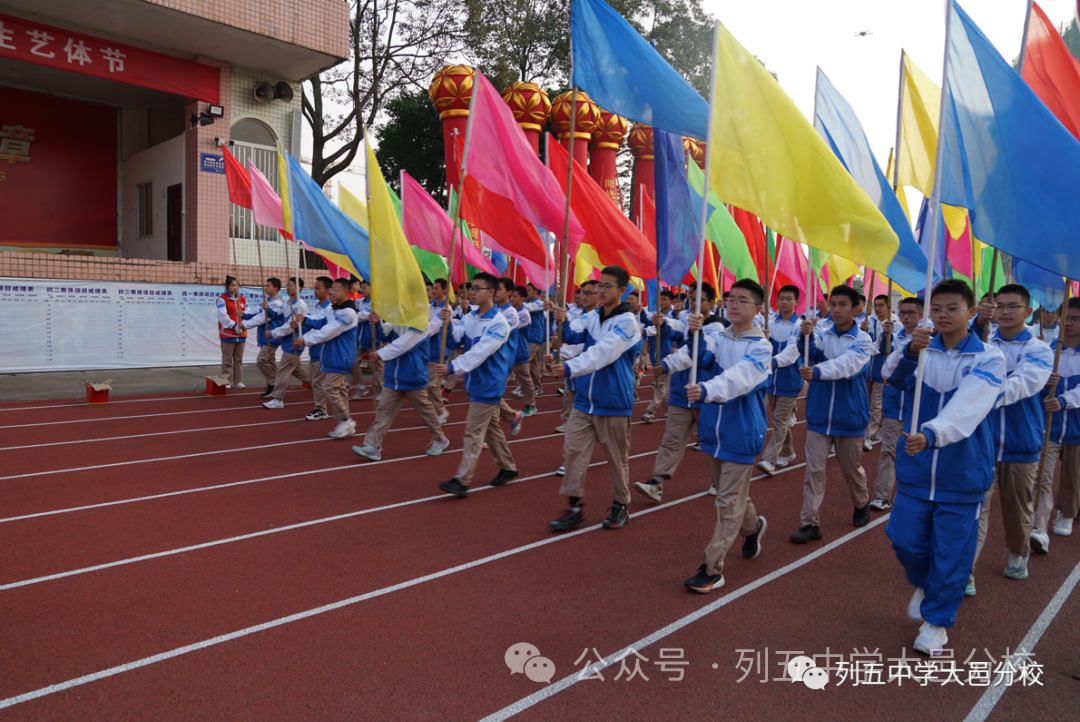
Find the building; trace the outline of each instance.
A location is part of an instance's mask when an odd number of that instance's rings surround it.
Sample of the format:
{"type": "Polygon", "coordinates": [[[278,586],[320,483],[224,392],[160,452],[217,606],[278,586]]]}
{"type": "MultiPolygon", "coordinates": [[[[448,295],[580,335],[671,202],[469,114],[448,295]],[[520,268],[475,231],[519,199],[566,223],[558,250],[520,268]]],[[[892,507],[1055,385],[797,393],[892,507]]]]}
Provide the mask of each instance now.
{"type": "Polygon", "coordinates": [[[276,187],[276,144],[300,157],[301,81],[348,58],[349,4],[343,0],[116,0],[102,3],[77,0],[0,0],[0,218],[0,277],[218,283],[239,263],[243,283],[257,283],[259,251],[268,270],[294,264],[296,245],[282,240],[276,230],[253,225],[250,212],[229,203],[221,145],[228,145],[241,163],[251,159],[276,187]]]}

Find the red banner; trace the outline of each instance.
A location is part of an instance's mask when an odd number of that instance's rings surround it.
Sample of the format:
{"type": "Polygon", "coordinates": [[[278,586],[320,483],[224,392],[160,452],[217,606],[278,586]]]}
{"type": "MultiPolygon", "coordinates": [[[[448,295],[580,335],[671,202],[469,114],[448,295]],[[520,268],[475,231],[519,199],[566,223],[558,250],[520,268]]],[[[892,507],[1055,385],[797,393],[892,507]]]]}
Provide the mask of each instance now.
{"type": "Polygon", "coordinates": [[[0,247],[51,250],[76,249],[115,251],[117,247],[117,109],[0,87],[0,218],[0,247]]]}
{"type": "Polygon", "coordinates": [[[220,103],[219,68],[57,28],[0,14],[0,56],[158,90],[215,104],[220,103]]]}

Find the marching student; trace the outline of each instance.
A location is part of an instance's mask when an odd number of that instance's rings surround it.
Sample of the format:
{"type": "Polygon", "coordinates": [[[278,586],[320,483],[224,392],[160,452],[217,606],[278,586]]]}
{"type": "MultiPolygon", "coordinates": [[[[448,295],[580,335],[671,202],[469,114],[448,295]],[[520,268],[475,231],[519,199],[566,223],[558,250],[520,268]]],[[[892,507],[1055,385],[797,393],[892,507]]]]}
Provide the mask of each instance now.
{"type": "MultiPolygon", "coordinates": [[[[321,369],[321,344],[314,344],[309,347],[309,362],[315,409],[304,418],[308,420],[320,420],[331,418],[327,412],[328,401],[324,381],[324,375],[321,369]]],[[[331,306],[331,295],[333,280],[325,276],[318,276],[315,281],[314,290],[315,297],[318,302],[314,309],[301,319],[301,328],[304,333],[321,328],[328,320],[328,315],[333,313],[331,306]]]]}
{"type": "MultiPolygon", "coordinates": [[[[771,414],[771,425],[772,433],[769,437],[761,460],[757,464],[757,468],[770,476],[775,475],[777,467],[788,466],[796,457],[791,424],[799,396],[805,384],[793,362],[779,368],[773,359],[769,364],[773,369],[766,390],[765,403],[771,414]]],[[[777,312],[770,315],[768,339],[773,350],[773,356],[778,356],[793,338],[797,348],[801,321],[795,310],[801,294],[797,286],[785,285],[779,291],[777,297],[777,312]]]]}
{"type": "Polygon", "coordinates": [[[377,352],[378,348],[386,339],[381,327],[378,315],[373,311],[370,290],[370,284],[366,281],[361,281],[360,288],[363,298],[356,303],[358,318],[358,350],[356,363],[350,374],[352,379],[357,385],[350,398],[354,400],[366,398],[370,395],[377,400],[383,387],[383,363],[377,352]],[[366,351],[372,376],[371,388],[363,384],[363,371],[360,358],[366,351]]]}
{"type": "MultiPolygon", "coordinates": [[[[686,397],[692,402],[701,401],[699,430],[711,477],[711,487],[716,493],[717,520],[698,573],[683,584],[692,591],[704,594],[725,584],[722,574],[726,555],[737,535],[745,537],[742,552],[745,559],[756,559],[767,524],[765,517],[758,514],[748,494],[755,459],[764,447],[767,425],[763,396],[770,372],[772,348],[763,331],[752,324],[764,301],[764,290],[755,281],[744,279],[733,283],[726,307],[731,325],[715,334],[704,334],[699,345],[699,356],[705,377],[697,384],[685,386],[686,397]]],[[[692,316],[689,322],[690,332],[697,332],[702,326],[701,316],[692,316]]]]}
{"type": "Polygon", "coordinates": [[[1070,298],[1062,322],[1062,335],[1055,339],[1054,344],[1063,343],[1058,374],[1052,375],[1050,385],[1055,386],[1055,395],[1052,399],[1044,392],[1044,407],[1052,413],[1050,436],[1042,480],[1042,494],[1039,508],[1036,513],[1032,535],[1032,548],[1041,547],[1042,552],[1048,552],[1049,540],[1047,529],[1051,510],[1056,511],[1053,523],[1053,534],[1060,536],[1071,536],[1074,518],[1080,514],[1080,298],[1070,298]],[[1059,457],[1062,464],[1061,482],[1056,497],[1051,490],[1059,457]]]}
{"type": "MultiPolygon", "coordinates": [[[[576,528],[584,522],[583,506],[584,482],[595,444],[599,440],[607,458],[614,500],[603,528],[618,529],[628,523],[629,515],[625,507],[630,502],[628,449],[630,444],[630,418],[633,406],[633,364],[640,348],[641,332],[628,304],[620,301],[629,281],[629,274],[620,266],[608,266],[601,270],[601,278],[596,287],[599,292],[600,309],[580,319],[584,329],[576,332],[570,324],[562,323],[563,342],[584,344],[584,349],[578,357],[551,366],[555,377],[574,378],[581,393],[575,395],[573,410],[566,424],[564,455],[565,476],[559,493],[569,498],[568,507],[560,517],[550,523],[551,528],[558,531],[576,528]]],[[[566,321],[566,309],[558,307],[553,311],[557,322],[566,321]]]]}
{"type": "Polygon", "coordinates": [[[264,299],[256,311],[247,310],[243,324],[245,329],[257,328],[257,341],[259,350],[256,362],[257,367],[267,381],[266,387],[260,398],[269,399],[272,395],[277,368],[277,350],[280,344],[279,340],[269,336],[269,332],[281,325],[285,320],[280,311],[285,302],[280,295],[281,281],[276,278],[268,278],[263,287],[264,299]]]}
{"type": "Polygon", "coordinates": [[[390,343],[377,352],[384,364],[384,387],[377,406],[375,419],[366,433],[363,446],[353,446],[353,452],[360,456],[373,461],[381,460],[382,442],[407,398],[431,433],[431,441],[425,453],[429,456],[440,456],[449,445],[449,440],[444,434],[441,422],[429,395],[429,339],[441,337],[442,322],[440,309],[440,316],[429,316],[429,326],[423,331],[382,322],[383,332],[390,343]]]}
{"type": "MultiPolygon", "coordinates": [[[[438,485],[445,493],[466,498],[484,442],[491,449],[499,472],[491,482],[491,486],[502,486],[519,475],[499,421],[499,406],[513,360],[514,350],[510,343],[510,328],[506,316],[493,304],[498,278],[482,271],[474,276],[469,291],[472,301],[477,306],[460,322],[454,324],[448,337],[448,345],[463,346],[466,352],[448,364],[438,364],[435,372],[442,376],[455,375],[464,377],[464,387],[470,399],[466,420],[462,459],[454,478],[438,485]]],[[[451,310],[443,307],[441,313],[444,323],[452,318],[451,310]]]]}
{"type": "Polygon", "coordinates": [[[217,319],[222,355],[222,364],[221,377],[227,381],[227,388],[246,388],[242,381],[243,352],[246,345],[247,331],[244,327],[246,298],[240,294],[238,281],[232,275],[225,278],[225,292],[220,295],[216,302],[217,319]]]}
{"type": "MultiPolygon", "coordinates": [[[[596,313],[600,306],[598,284],[596,280],[586,280],[576,294],[580,300],[580,306],[568,312],[568,324],[575,333],[582,333],[587,327],[587,316],[596,313]]],[[[560,418],[560,425],[555,428],[556,433],[565,433],[567,423],[573,410],[576,397],[576,383],[574,379],[567,377],[564,380],[560,418]]],[[[557,352],[558,360],[563,363],[579,355],[584,349],[584,343],[562,343],[557,352]]],[[[544,304],[549,314],[553,312],[554,307],[549,300],[544,304]]],[[[555,473],[559,476],[565,476],[565,463],[555,473]]]]}
{"type": "MultiPolygon", "coordinates": [[[[897,444],[904,427],[904,422],[911,413],[913,394],[898,386],[885,384],[882,397],[881,447],[874,488],[874,497],[870,504],[871,510],[884,511],[891,508],[896,476],[896,458],[897,444]]],[[[923,298],[907,297],[899,305],[899,319],[902,325],[901,331],[894,337],[889,355],[881,371],[882,378],[886,379],[893,373],[903,356],[903,351],[912,338],[912,333],[920,324],[924,308],[923,298]]],[[[885,333],[893,333],[885,322],[885,333]]]]}
{"type": "MultiPolygon", "coordinates": [[[[815,328],[816,319],[802,321],[799,348],[810,338],[809,366],[799,367],[800,378],[810,382],[806,406],[807,436],[805,447],[806,469],[801,527],[790,536],[793,542],[802,544],[821,539],[819,511],[824,495],[826,480],[826,459],[834,446],[854,506],[853,525],[863,527],[870,521],[869,502],[865,473],[861,463],[862,441],[869,418],[867,379],[871,348],[870,338],[855,325],[854,311],[859,301],[859,293],[845,284],[831,289],[829,307],[833,323],[824,329],[815,328]]],[[[794,362],[786,353],[777,361],[777,365],[794,362]]]]}
{"type": "Polygon", "coordinates": [[[283,305],[281,311],[281,324],[270,333],[271,337],[280,339],[282,356],[277,365],[274,388],[270,399],[262,404],[267,409],[280,409],[284,407],[283,399],[290,377],[294,375],[303,382],[310,383],[310,374],[301,362],[302,344],[299,353],[294,343],[297,339],[297,316],[306,316],[308,312],[307,303],[300,298],[300,293],[304,286],[304,280],[300,278],[290,278],[285,286],[289,298],[283,305]]]}
{"type": "MultiPolygon", "coordinates": [[[[462,321],[476,306],[471,304],[469,290],[471,283],[466,283],[459,286],[457,301],[452,310],[452,319],[456,322],[462,321]]],[[[456,388],[459,376],[451,375],[445,379],[443,387],[443,399],[447,400],[451,391],[456,388]]],[[[448,360],[452,361],[463,353],[463,347],[454,348],[452,352],[449,344],[446,351],[448,360]]]]}
{"type": "Polygon", "coordinates": [[[513,334],[513,339],[515,346],[513,365],[513,373],[519,385],[520,393],[516,388],[512,395],[523,398],[525,405],[523,416],[528,417],[536,414],[537,410],[529,364],[530,360],[530,351],[528,341],[528,331],[531,325],[531,314],[526,308],[527,289],[523,286],[515,285],[509,298],[513,309],[517,314],[517,327],[513,334]]]}
{"type": "MultiPolygon", "coordinates": [[[[328,435],[334,439],[346,438],[355,435],[356,424],[350,417],[347,383],[347,377],[354,362],[358,321],[354,302],[349,300],[350,283],[345,277],[333,282],[330,294],[331,306],[325,317],[325,323],[319,328],[292,341],[293,358],[299,358],[304,346],[322,345],[321,364],[324,386],[330,415],[339,423],[328,435]]],[[[298,325],[303,322],[295,320],[289,323],[298,325]]]]}
{"type": "MultiPolygon", "coordinates": [[[[499,312],[503,314],[507,321],[510,330],[507,344],[510,348],[511,362],[511,367],[516,366],[517,342],[517,337],[519,330],[520,317],[518,311],[512,306],[510,298],[513,294],[514,284],[513,279],[505,277],[498,279],[494,294],[493,301],[499,312]]],[[[520,433],[523,423],[524,413],[511,408],[504,398],[499,399],[499,419],[510,424],[510,436],[515,437],[520,433]]]]}
{"type": "Polygon", "coordinates": [[[543,348],[544,344],[548,337],[548,330],[546,326],[546,319],[543,310],[544,299],[532,282],[526,285],[528,295],[525,308],[532,315],[528,332],[528,340],[530,352],[530,373],[532,378],[534,397],[542,396],[543,348]]]}
{"type": "Polygon", "coordinates": [[[885,294],[874,297],[873,312],[859,327],[869,335],[873,343],[870,374],[871,383],[869,392],[870,408],[870,420],[864,439],[864,450],[869,451],[873,448],[873,439],[881,426],[882,414],[882,398],[884,386],[882,375],[882,369],[887,358],[885,354],[886,338],[892,338],[891,343],[895,344],[895,335],[894,331],[895,321],[890,311],[888,298],[885,294]]]}
{"type": "MultiPolygon", "coordinates": [[[[698,427],[702,403],[688,399],[686,388],[689,381],[692,362],[692,340],[689,334],[673,329],[679,321],[665,320],[659,316],[662,343],[666,337],[680,346],[664,358],[659,366],[652,367],[653,374],[666,374],[670,380],[670,395],[665,432],[655,460],[651,478],[646,482],[635,482],[634,488],[654,502],[661,502],[664,483],[672,478],[685,453],[688,444],[698,427]]],[[[712,314],[716,296],[715,291],[709,284],[703,282],[701,309],[704,320],[702,326],[706,335],[724,333],[724,326],[718,317],[712,314]]],[[[707,364],[700,364],[698,381],[706,381],[710,376],[706,371],[707,364]]],[[[715,482],[710,488],[710,494],[716,489],[715,482]]]]}
{"type": "Polygon", "coordinates": [[[989,418],[995,443],[993,484],[986,492],[981,515],[975,561],[979,558],[986,537],[991,501],[995,488],[1000,489],[1000,501],[1005,531],[1007,562],[1003,574],[1008,578],[1020,580],[1027,578],[1034,517],[1033,496],[1045,427],[1045,412],[1039,396],[1047,384],[1053,369],[1053,353],[1048,344],[1035,338],[1026,327],[1025,320],[1031,313],[1029,292],[1023,285],[1009,284],[998,289],[995,304],[980,305],[974,328],[979,335],[992,316],[998,327],[991,332],[989,344],[999,349],[1005,359],[1004,395],[989,418]]]}
{"type": "Polygon", "coordinates": [[[1029,330],[1041,340],[1051,344],[1058,338],[1062,328],[1058,325],[1060,308],[1058,311],[1053,311],[1044,307],[1037,311],[1039,318],[1034,320],[1035,322],[1028,326],[1029,330]]]}
{"type": "Polygon", "coordinates": [[[979,531],[980,506],[994,476],[989,463],[995,453],[990,417],[1002,391],[1006,364],[999,350],[968,331],[968,320],[975,315],[975,297],[967,283],[951,278],[938,283],[931,293],[931,314],[939,335],[932,337],[929,328],[913,328],[910,341],[897,350],[897,368],[887,376],[888,383],[911,394],[915,391],[920,349],[925,349],[919,420],[915,423],[909,413],[896,455],[897,490],[886,532],[909,581],[916,589],[907,609],[910,620],[922,623],[913,648],[929,655],[941,655],[965,592],[965,585],[972,568],[979,531]]]}
{"type": "MultiPolygon", "coordinates": [[[[442,391],[441,379],[435,372],[435,367],[439,362],[442,348],[441,332],[431,336],[428,342],[427,361],[427,371],[428,375],[427,392],[428,398],[438,417],[440,424],[445,424],[449,417],[442,391]]],[[[448,285],[446,279],[439,278],[432,283],[431,311],[430,315],[431,319],[436,320],[441,324],[441,309],[448,305],[447,291],[448,285]]]]}
{"type": "MultiPolygon", "coordinates": [[[[643,332],[652,344],[659,344],[659,355],[661,359],[671,355],[676,333],[681,338],[686,331],[685,324],[677,319],[677,314],[674,308],[675,296],[672,291],[665,289],[659,293],[658,313],[653,315],[648,326],[644,327],[643,332]],[[657,340],[658,329],[660,334],[657,340]]],[[[671,387],[671,376],[664,371],[655,376],[653,397],[641,419],[646,423],[654,423],[661,406],[667,410],[671,387]]],[[[656,345],[649,350],[654,355],[649,361],[650,367],[655,365],[656,345]]]]}

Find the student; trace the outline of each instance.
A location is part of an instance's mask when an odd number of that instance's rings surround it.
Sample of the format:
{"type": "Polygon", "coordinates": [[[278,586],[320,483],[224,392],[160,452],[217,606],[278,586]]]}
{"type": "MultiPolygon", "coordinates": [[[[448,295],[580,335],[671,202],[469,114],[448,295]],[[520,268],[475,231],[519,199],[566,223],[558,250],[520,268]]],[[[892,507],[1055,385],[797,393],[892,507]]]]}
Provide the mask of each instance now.
{"type": "Polygon", "coordinates": [[[864,294],[858,292],[859,301],[855,307],[854,312],[854,319],[857,326],[862,330],[862,325],[868,321],[867,315],[865,310],[867,298],[864,294]]]}
{"type": "Polygon", "coordinates": [[[257,328],[257,341],[259,350],[256,362],[257,368],[263,375],[267,383],[266,387],[260,398],[271,399],[277,371],[277,351],[281,342],[269,334],[286,320],[281,312],[285,302],[280,295],[281,281],[275,277],[267,279],[263,287],[265,297],[258,310],[253,313],[249,310],[245,315],[244,328],[257,328]]]}
{"type": "Polygon", "coordinates": [[[536,414],[537,410],[530,369],[530,352],[528,340],[528,332],[531,325],[531,314],[524,305],[527,298],[527,289],[523,286],[514,286],[510,298],[510,302],[513,309],[517,314],[517,327],[513,334],[514,350],[513,372],[519,386],[512,395],[523,398],[525,405],[523,416],[528,417],[536,414]]]}
{"type": "MultiPolygon", "coordinates": [[[[911,413],[913,394],[898,386],[886,384],[883,389],[882,404],[881,445],[873,498],[870,504],[872,510],[885,511],[891,508],[896,476],[896,458],[897,444],[904,426],[904,422],[911,413]]],[[[912,338],[912,333],[920,324],[924,308],[923,300],[916,297],[907,297],[899,304],[899,319],[903,327],[892,341],[888,356],[881,372],[882,378],[887,378],[896,368],[903,356],[903,351],[912,338]]],[[[885,333],[893,333],[888,321],[883,326],[885,333]]]]}
{"type": "Polygon", "coordinates": [[[860,328],[870,336],[873,344],[870,373],[871,384],[869,393],[870,407],[870,420],[864,439],[864,450],[869,451],[873,449],[873,440],[881,425],[882,413],[882,398],[884,386],[882,375],[882,369],[887,358],[885,354],[886,338],[892,339],[891,343],[895,342],[894,328],[895,322],[889,308],[889,301],[887,295],[879,295],[874,299],[873,314],[863,321],[860,328]]]}
{"type": "MultiPolygon", "coordinates": [[[[821,539],[819,511],[824,495],[826,479],[826,459],[834,446],[854,506],[853,525],[863,527],[870,521],[869,502],[865,473],[861,464],[862,441],[869,418],[867,379],[871,348],[870,338],[855,325],[854,311],[859,301],[859,294],[849,286],[841,285],[833,288],[828,302],[833,324],[824,329],[814,329],[816,319],[803,321],[801,326],[802,338],[796,340],[802,350],[806,337],[810,338],[810,366],[802,365],[799,370],[802,379],[810,382],[806,407],[807,435],[805,448],[806,468],[801,526],[791,537],[793,542],[802,544],[821,539]]],[[[777,363],[789,362],[790,356],[786,356],[777,363]]]]}
{"type": "Polygon", "coordinates": [[[247,331],[244,326],[246,298],[240,294],[238,281],[232,275],[225,278],[225,292],[218,297],[216,304],[217,318],[222,354],[222,364],[221,377],[227,381],[226,388],[247,388],[242,382],[243,353],[246,345],[247,331]]]}
{"type": "Polygon", "coordinates": [[[1040,339],[1050,344],[1056,341],[1062,328],[1058,325],[1059,317],[1059,311],[1053,311],[1045,308],[1041,308],[1035,313],[1039,316],[1037,319],[1033,317],[1033,323],[1027,328],[1040,339]]]}
{"type": "Polygon", "coordinates": [[[360,288],[363,298],[356,303],[359,324],[357,361],[350,375],[357,386],[350,398],[355,400],[366,398],[370,395],[377,400],[383,386],[383,363],[377,353],[379,346],[386,340],[382,330],[378,315],[373,309],[370,292],[370,284],[366,281],[361,281],[360,288]],[[363,373],[360,358],[366,351],[372,378],[372,384],[369,388],[363,382],[363,373]]]}
{"type": "Polygon", "coordinates": [[[998,289],[995,304],[981,304],[974,328],[979,335],[992,316],[998,327],[991,332],[989,344],[1000,350],[1005,360],[1004,395],[989,418],[995,444],[993,485],[987,490],[982,510],[975,560],[979,558],[987,532],[991,502],[995,488],[1001,488],[1000,500],[1005,532],[1007,563],[1003,573],[1008,578],[1020,580],[1027,578],[1034,516],[1033,494],[1045,428],[1045,411],[1039,397],[1050,377],[1053,367],[1053,353],[1048,345],[1034,337],[1026,328],[1025,320],[1030,314],[1030,296],[1025,286],[1010,284],[998,289]]]}
{"type": "MultiPolygon", "coordinates": [[[[771,433],[762,457],[756,467],[769,476],[775,475],[777,467],[786,466],[796,459],[791,423],[799,397],[805,384],[793,362],[778,368],[774,359],[769,364],[773,368],[767,387],[765,402],[771,414],[771,433]]],[[[798,287],[786,284],[779,291],[777,297],[777,313],[770,315],[768,339],[773,350],[773,356],[778,356],[793,338],[798,342],[801,320],[795,311],[800,295],[798,287]]]]}
{"type": "MultiPolygon", "coordinates": [[[[314,294],[318,303],[307,316],[302,319],[302,331],[306,333],[320,328],[327,323],[329,316],[333,314],[331,296],[333,280],[325,276],[318,276],[315,281],[314,294]]],[[[320,420],[331,418],[327,412],[327,405],[328,401],[321,366],[321,344],[310,345],[309,352],[309,361],[312,387],[315,404],[315,409],[304,418],[308,420],[320,420]]]]}
{"type": "MultiPolygon", "coordinates": [[[[737,535],[745,537],[742,552],[745,559],[757,558],[767,525],[765,517],[758,514],[748,495],[755,459],[764,447],[767,425],[763,398],[770,371],[772,348],[763,331],[752,324],[764,301],[764,290],[754,280],[742,279],[733,284],[726,307],[731,325],[717,334],[704,334],[698,351],[705,377],[697,384],[684,386],[687,398],[692,402],[702,401],[699,429],[711,476],[711,488],[716,490],[717,521],[697,574],[683,584],[692,591],[704,594],[725,584],[722,574],[726,555],[737,535]]],[[[690,318],[690,331],[695,332],[702,326],[700,316],[690,318]]]]}
{"type": "Polygon", "coordinates": [[[992,481],[993,444],[990,417],[1003,389],[1005,362],[1000,351],[968,332],[968,321],[975,313],[973,292],[965,282],[953,278],[938,283],[931,295],[931,312],[939,335],[932,337],[929,329],[913,328],[910,342],[898,349],[899,361],[886,379],[890,385],[914,394],[920,350],[925,364],[918,423],[908,417],[897,452],[897,491],[886,532],[909,581],[916,589],[907,609],[911,621],[923,622],[913,648],[929,655],[941,655],[965,592],[965,583],[972,568],[979,531],[980,505],[992,481]]]}
{"type": "MultiPolygon", "coordinates": [[[[445,493],[466,498],[484,442],[491,449],[499,472],[491,482],[491,486],[502,486],[519,475],[498,419],[500,403],[512,363],[514,350],[509,344],[510,330],[506,317],[493,303],[498,279],[492,274],[481,272],[474,276],[469,291],[472,302],[478,307],[452,326],[452,342],[455,347],[464,346],[465,352],[457,359],[447,364],[439,364],[435,371],[442,376],[453,374],[464,377],[464,387],[470,399],[466,420],[462,459],[454,478],[438,485],[445,493]]],[[[450,321],[452,311],[445,307],[441,312],[443,322],[450,321]]]]}
{"type": "MultiPolygon", "coordinates": [[[[657,453],[650,480],[646,482],[636,482],[633,488],[655,502],[661,502],[664,483],[672,478],[698,426],[702,403],[689,400],[686,391],[692,365],[692,339],[689,334],[673,328],[680,322],[664,319],[658,314],[662,343],[665,338],[678,344],[678,348],[663,359],[660,365],[652,368],[653,373],[667,375],[670,380],[670,399],[664,436],[657,453]]],[[[702,326],[706,335],[724,333],[724,327],[719,318],[712,314],[716,295],[711,285],[703,283],[701,308],[703,320],[702,326]]],[[[699,368],[698,380],[703,381],[710,377],[699,368]]],[[[710,488],[710,494],[716,489],[715,482],[710,488]]]]}
{"type": "MultiPolygon", "coordinates": [[[[440,424],[445,424],[449,418],[449,413],[445,407],[445,402],[442,390],[441,378],[435,373],[435,367],[440,361],[440,355],[442,351],[442,335],[441,331],[431,336],[428,341],[427,364],[428,381],[427,388],[428,399],[435,410],[440,424]]],[[[448,302],[447,294],[448,282],[441,278],[433,281],[431,291],[432,295],[430,303],[431,307],[430,318],[438,321],[441,325],[441,309],[447,306],[448,302]]]]}
{"type": "Polygon", "coordinates": [[[1062,324],[1064,335],[1055,340],[1054,344],[1063,343],[1058,373],[1051,377],[1050,385],[1055,387],[1054,399],[1043,392],[1045,409],[1053,413],[1051,421],[1051,430],[1042,480],[1043,489],[1039,508],[1036,513],[1032,535],[1032,547],[1048,553],[1049,537],[1046,533],[1051,509],[1056,511],[1053,526],[1054,535],[1071,536],[1074,518],[1080,513],[1080,298],[1070,298],[1062,324]],[[1056,497],[1052,492],[1053,481],[1059,457],[1062,463],[1061,483],[1056,497]]]}
{"type": "Polygon", "coordinates": [[[544,344],[548,337],[545,315],[542,311],[544,301],[537,289],[531,282],[526,285],[528,295],[525,308],[532,315],[528,332],[528,340],[530,352],[530,372],[533,383],[534,398],[542,395],[543,349],[544,344]]]}
{"type": "Polygon", "coordinates": [[[449,440],[444,434],[440,420],[428,393],[429,379],[428,340],[440,336],[443,324],[441,316],[430,317],[425,332],[383,322],[383,332],[390,343],[379,350],[378,354],[384,363],[384,387],[377,406],[375,419],[366,433],[363,446],[353,446],[353,452],[360,456],[373,461],[381,460],[382,442],[407,398],[430,431],[431,441],[425,453],[429,456],[440,456],[449,445],[449,440]]]}
{"type": "MultiPolygon", "coordinates": [[[[471,304],[469,290],[472,283],[466,283],[459,286],[457,301],[452,310],[452,317],[455,322],[461,322],[472,311],[476,309],[475,305],[471,304]]],[[[444,380],[443,391],[444,400],[449,399],[450,392],[455,389],[459,378],[457,375],[451,375],[444,380]]],[[[451,362],[463,353],[463,347],[451,348],[452,344],[448,344],[447,350],[448,358],[451,362]]]]}
{"type": "MultiPolygon", "coordinates": [[[[659,356],[662,360],[673,352],[674,334],[682,335],[687,330],[683,322],[677,320],[674,308],[675,294],[666,288],[659,295],[658,313],[653,315],[648,326],[644,327],[643,332],[652,344],[659,344],[659,356]],[[660,332],[659,340],[655,340],[658,328],[660,332]]],[[[668,408],[671,378],[665,371],[655,376],[653,397],[641,419],[646,423],[654,423],[661,407],[668,408]]],[[[652,356],[649,361],[650,366],[656,366],[656,345],[651,348],[652,356]]]]}
{"type": "MultiPolygon", "coordinates": [[[[620,301],[629,281],[629,274],[620,266],[607,266],[602,271],[598,288],[600,307],[595,314],[587,314],[582,320],[584,329],[576,332],[570,324],[563,323],[563,342],[585,344],[580,356],[552,366],[554,376],[575,379],[580,393],[575,395],[573,411],[568,419],[564,445],[565,476],[559,493],[569,498],[568,508],[560,517],[549,524],[557,532],[576,528],[584,522],[583,506],[584,482],[595,444],[599,440],[607,458],[614,500],[608,518],[602,523],[605,529],[619,529],[630,519],[626,507],[630,500],[628,475],[629,471],[630,420],[633,404],[633,363],[640,349],[641,333],[628,304],[620,301]]],[[[553,311],[557,322],[566,321],[566,309],[558,307],[553,311]]]]}
{"type": "Polygon", "coordinates": [[[350,292],[348,298],[348,300],[356,302],[363,298],[363,295],[360,290],[361,288],[361,283],[359,279],[352,279],[350,286],[350,292]]]}
{"type": "Polygon", "coordinates": [[[347,376],[354,362],[358,321],[354,302],[348,299],[350,287],[348,279],[341,278],[334,282],[331,291],[332,304],[322,327],[292,341],[293,358],[298,358],[304,346],[322,345],[321,366],[329,411],[338,424],[328,435],[334,439],[346,438],[355,435],[356,424],[350,417],[347,383],[347,376]]]}
{"type": "Polygon", "coordinates": [[[290,377],[294,375],[303,382],[310,384],[310,374],[301,362],[302,344],[299,352],[294,343],[298,337],[297,332],[298,325],[295,321],[296,316],[306,316],[308,312],[307,303],[300,298],[300,293],[304,286],[304,280],[300,278],[289,278],[286,287],[288,299],[283,305],[281,311],[281,324],[271,332],[271,336],[280,340],[282,351],[282,357],[278,363],[274,387],[271,398],[262,404],[267,409],[280,409],[284,407],[283,399],[290,377]]]}
{"type": "MultiPolygon", "coordinates": [[[[582,333],[588,326],[587,316],[595,315],[600,307],[598,285],[596,280],[588,280],[583,283],[578,292],[581,304],[576,311],[576,318],[571,318],[566,322],[575,334],[582,333]]],[[[560,421],[560,425],[554,430],[558,433],[566,433],[567,423],[573,410],[576,397],[576,380],[567,376],[564,380],[560,421]]],[[[562,343],[557,352],[558,360],[564,364],[571,359],[581,354],[585,347],[584,343],[562,343]]],[[[565,476],[565,463],[556,471],[556,475],[565,476]]],[[[553,312],[554,306],[549,301],[545,305],[549,314],[553,312]]],[[[568,318],[575,315],[568,312],[568,318]]]]}
{"type": "MultiPolygon", "coordinates": [[[[510,330],[507,344],[510,350],[511,360],[511,366],[516,365],[517,337],[519,330],[520,317],[517,310],[512,306],[510,299],[513,294],[514,283],[513,279],[504,277],[498,279],[494,294],[493,301],[499,312],[503,314],[507,321],[510,330]]],[[[515,437],[520,433],[523,423],[524,413],[511,408],[504,398],[499,399],[499,419],[510,424],[510,436],[515,437]]]]}

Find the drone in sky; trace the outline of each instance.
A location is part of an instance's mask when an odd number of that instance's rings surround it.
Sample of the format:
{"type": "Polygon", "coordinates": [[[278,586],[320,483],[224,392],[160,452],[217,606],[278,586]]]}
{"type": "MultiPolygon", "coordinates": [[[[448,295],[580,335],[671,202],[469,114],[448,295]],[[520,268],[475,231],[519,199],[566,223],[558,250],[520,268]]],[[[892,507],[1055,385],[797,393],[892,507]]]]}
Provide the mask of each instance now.
{"type": "Polygon", "coordinates": [[[855,37],[865,37],[873,34],[872,31],[868,30],[863,30],[865,31],[856,32],[855,37]]]}

